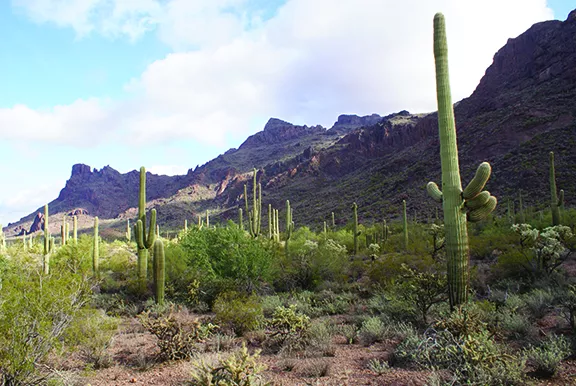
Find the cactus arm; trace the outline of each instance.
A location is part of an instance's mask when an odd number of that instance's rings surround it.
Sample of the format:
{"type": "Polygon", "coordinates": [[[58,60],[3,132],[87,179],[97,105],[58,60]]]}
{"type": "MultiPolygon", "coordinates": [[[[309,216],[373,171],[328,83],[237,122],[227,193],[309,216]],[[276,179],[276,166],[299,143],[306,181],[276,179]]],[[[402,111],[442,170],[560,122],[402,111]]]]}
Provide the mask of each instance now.
{"type": "Polygon", "coordinates": [[[154,242],[156,239],[156,233],[157,227],[156,220],[157,216],[156,209],[152,209],[150,214],[150,225],[148,231],[148,236],[145,241],[144,245],[145,245],[146,249],[150,249],[154,244],[154,242]]]}
{"type": "Polygon", "coordinates": [[[429,196],[438,202],[442,202],[442,193],[438,186],[435,182],[428,182],[427,186],[426,186],[429,196]]]}
{"type": "Polygon", "coordinates": [[[471,222],[477,222],[482,220],[486,218],[495,208],[497,204],[497,199],[493,196],[489,196],[488,200],[485,204],[474,209],[467,213],[467,220],[471,222]]]}
{"type": "Polygon", "coordinates": [[[482,162],[479,166],[473,179],[472,179],[464,190],[463,197],[465,200],[474,198],[480,193],[486,184],[491,174],[491,165],[487,162],[482,162]]]}

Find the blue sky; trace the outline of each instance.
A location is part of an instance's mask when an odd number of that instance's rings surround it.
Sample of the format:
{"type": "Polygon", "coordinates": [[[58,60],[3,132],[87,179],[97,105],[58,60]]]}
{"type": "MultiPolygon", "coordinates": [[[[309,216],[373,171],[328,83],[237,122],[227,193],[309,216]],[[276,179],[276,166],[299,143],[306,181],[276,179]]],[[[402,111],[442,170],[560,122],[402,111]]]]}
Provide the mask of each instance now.
{"type": "Polygon", "coordinates": [[[464,98],[472,92],[495,54],[508,38],[517,36],[534,23],[554,18],[564,20],[571,9],[568,1],[516,0],[487,0],[483,2],[463,2],[459,0],[408,0],[400,3],[389,0],[240,0],[1,0],[0,7],[0,169],[4,183],[0,196],[0,223],[13,222],[55,198],[69,176],[73,163],[84,163],[99,169],[107,164],[123,173],[145,164],[150,171],[165,174],[182,173],[219,155],[261,129],[269,117],[273,116],[298,124],[331,126],[340,113],[383,114],[406,109],[417,113],[435,110],[431,31],[433,13],[441,10],[447,17],[454,99],[464,98]]]}

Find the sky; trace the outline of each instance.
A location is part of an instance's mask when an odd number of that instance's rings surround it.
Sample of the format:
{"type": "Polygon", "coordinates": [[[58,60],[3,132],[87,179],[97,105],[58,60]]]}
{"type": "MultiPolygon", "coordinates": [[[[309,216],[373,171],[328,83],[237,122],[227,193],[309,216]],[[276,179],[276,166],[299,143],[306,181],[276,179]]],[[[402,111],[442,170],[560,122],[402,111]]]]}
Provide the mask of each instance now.
{"type": "Polygon", "coordinates": [[[553,19],[565,20],[572,7],[567,0],[400,0],[0,0],[0,173],[3,183],[0,192],[0,223],[14,222],[57,197],[70,175],[72,165],[80,162],[98,169],[108,165],[123,173],[145,166],[154,174],[182,174],[241,144],[250,135],[262,130],[270,116],[298,124],[332,126],[339,114],[387,114],[405,109],[418,114],[436,110],[431,20],[437,11],[446,15],[453,101],[470,96],[498,49],[536,22],[553,19]]]}

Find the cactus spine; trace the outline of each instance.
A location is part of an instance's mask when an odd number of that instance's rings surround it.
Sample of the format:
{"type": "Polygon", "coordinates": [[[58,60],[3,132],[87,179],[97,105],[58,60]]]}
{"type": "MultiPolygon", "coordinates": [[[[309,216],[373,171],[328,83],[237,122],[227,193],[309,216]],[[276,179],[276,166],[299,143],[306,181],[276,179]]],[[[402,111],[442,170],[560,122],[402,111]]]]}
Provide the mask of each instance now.
{"type": "Polygon", "coordinates": [[[291,237],[294,227],[294,223],[292,219],[292,209],[291,209],[289,200],[286,200],[286,221],[285,242],[285,253],[286,257],[289,257],[289,241],[291,237]]]}
{"type": "Polygon", "coordinates": [[[162,305],[164,304],[165,284],[165,261],[164,246],[162,240],[157,239],[154,244],[153,266],[154,270],[154,276],[155,298],[157,304],[162,305]]]}
{"type": "Polygon", "coordinates": [[[148,232],[146,232],[146,171],[144,167],[140,167],[139,209],[138,219],[134,227],[134,233],[137,245],[138,255],[138,276],[139,286],[141,293],[146,292],[147,268],[149,253],[149,249],[152,247],[156,237],[156,210],[152,209],[150,213],[150,222],[148,228],[148,232]]]}
{"type": "Polygon", "coordinates": [[[462,189],[459,168],[455,121],[448,75],[448,55],[444,15],[437,13],[434,18],[434,51],[436,71],[436,76],[441,167],[442,175],[442,192],[434,182],[429,182],[427,188],[428,192],[434,199],[443,203],[443,207],[445,230],[445,246],[447,258],[447,273],[449,298],[451,308],[466,302],[468,297],[469,279],[469,251],[467,227],[467,221],[478,221],[488,216],[496,206],[497,200],[487,192],[482,192],[491,172],[490,164],[484,162],[479,166],[473,179],[463,191],[462,189]]]}
{"type": "Polygon", "coordinates": [[[560,206],[563,206],[564,193],[562,189],[560,192],[560,198],[558,198],[557,193],[557,189],[555,175],[554,157],[554,153],[550,151],[549,155],[550,163],[550,177],[551,201],[552,223],[553,226],[560,225],[561,220],[560,215],[560,206]]]}
{"type": "Polygon", "coordinates": [[[358,255],[358,236],[362,233],[358,231],[358,224],[357,205],[355,201],[352,206],[353,212],[353,227],[354,247],[354,255],[358,255]]]}
{"type": "Polygon", "coordinates": [[[94,233],[93,256],[93,270],[94,276],[98,279],[100,279],[99,262],[99,222],[98,217],[94,217],[94,233]]]}
{"type": "Polygon", "coordinates": [[[408,233],[408,228],[407,213],[406,202],[407,201],[403,200],[403,232],[404,248],[407,252],[408,248],[408,244],[409,240],[408,233]]]}

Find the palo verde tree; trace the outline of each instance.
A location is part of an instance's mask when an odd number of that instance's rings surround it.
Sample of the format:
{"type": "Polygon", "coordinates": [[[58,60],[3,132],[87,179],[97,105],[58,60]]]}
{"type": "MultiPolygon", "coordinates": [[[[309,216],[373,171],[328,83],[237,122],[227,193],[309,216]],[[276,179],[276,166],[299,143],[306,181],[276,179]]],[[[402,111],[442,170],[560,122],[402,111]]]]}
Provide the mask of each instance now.
{"type": "Polygon", "coordinates": [[[469,288],[469,251],[467,227],[467,221],[478,221],[489,215],[495,209],[497,202],[496,198],[486,191],[482,191],[489,178],[491,171],[490,163],[485,162],[481,163],[473,179],[463,191],[460,176],[455,122],[449,82],[448,55],[444,14],[437,13],[434,18],[434,54],[435,58],[439,132],[442,181],[442,190],[433,182],[429,182],[427,186],[428,193],[437,201],[442,202],[445,228],[445,246],[447,262],[447,271],[448,291],[451,309],[466,302],[469,288]]]}

